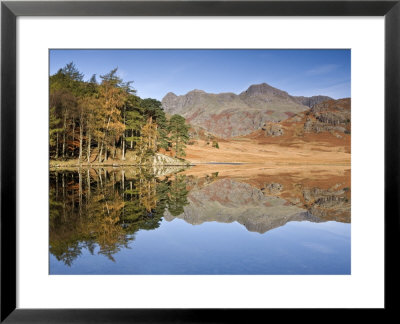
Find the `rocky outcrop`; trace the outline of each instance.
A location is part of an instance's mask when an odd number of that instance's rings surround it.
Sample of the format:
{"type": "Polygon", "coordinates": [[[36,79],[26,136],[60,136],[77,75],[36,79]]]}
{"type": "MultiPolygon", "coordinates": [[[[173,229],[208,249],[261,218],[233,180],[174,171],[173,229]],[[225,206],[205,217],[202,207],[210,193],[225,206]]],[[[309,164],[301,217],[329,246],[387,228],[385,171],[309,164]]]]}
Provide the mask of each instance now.
{"type": "Polygon", "coordinates": [[[263,127],[266,122],[277,122],[285,120],[292,117],[301,112],[306,110],[310,107],[302,103],[313,103],[321,101],[323,96],[309,97],[294,97],[282,90],[273,87],[265,83],[253,85],[238,95],[230,92],[217,94],[207,93],[201,90],[194,90],[189,92],[185,95],[179,96],[170,92],[162,99],[162,106],[166,113],[171,114],[179,114],[186,118],[190,124],[201,127],[205,130],[219,137],[226,138],[234,137],[248,134],[263,127]]]}
{"type": "Polygon", "coordinates": [[[173,166],[187,166],[191,163],[182,159],[174,158],[163,154],[157,153],[153,156],[152,165],[155,166],[166,166],[164,165],[173,166]]]}
{"type": "Polygon", "coordinates": [[[160,177],[165,175],[179,172],[190,166],[190,163],[187,161],[171,157],[158,153],[153,156],[152,163],[150,166],[152,172],[156,177],[160,177]]]}
{"type": "Polygon", "coordinates": [[[261,189],[263,193],[270,196],[274,196],[280,194],[283,189],[283,185],[279,183],[266,183],[262,189],[261,189]]]}
{"type": "Polygon", "coordinates": [[[329,132],[339,138],[343,137],[343,134],[351,134],[351,98],[344,98],[346,99],[333,100],[333,99],[316,104],[308,110],[301,112],[294,116],[286,120],[279,123],[267,123],[263,126],[264,136],[271,137],[281,136],[287,133],[291,136],[303,136],[304,133],[314,133],[329,132]]]}
{"type": "Polygon", "coordinates": [[[349,188],[336,189],[334,188],[329,189],[309,188],[303,190],[303,197],[306,204],[306,207],[312,215],[321,219],[328,220],[332,220],[344,222],[350,222],[351,203],[350,192],[349,188]]]}
{"type": "Polygon", "coordinates": [[[281,125],[276,123],[268,123],[264,125],[265,126],[261,129],[265,131],[265,135],[267,136],[271,136],[275,137],[276,136],[280,136],[284,134],[284,131],[281,125]]]}
{"type": "Polygon", "coordinates": [[[306,106],[311,108],[320,103],[328,100],[332,100],[332,98],[327,96],[323,96],[317,95],[319,96],[306,97],[302,96],[298,96],[294,97],[299,103],[306,106]]]}
{"type": "Polygon", "coordinates": [[[304,124],[304,128],[305,132],[315,132],[317,133],[325,131],[347,133],[351,133],[351,105],[350,98],[345,99],[335,100],[329,100],[325,102],[315,105],[308,113],[304,124]]]}

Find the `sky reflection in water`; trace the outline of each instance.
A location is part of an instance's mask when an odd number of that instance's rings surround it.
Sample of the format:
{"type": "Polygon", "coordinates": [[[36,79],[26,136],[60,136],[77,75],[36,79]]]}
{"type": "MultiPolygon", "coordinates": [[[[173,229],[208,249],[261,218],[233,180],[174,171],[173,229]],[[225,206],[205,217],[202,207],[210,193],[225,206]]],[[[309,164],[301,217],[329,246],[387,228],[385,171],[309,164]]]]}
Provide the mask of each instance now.
{"type": "MultiPolygon", "coordinates": [[[[98,170],[84,171],[80,173],[68,171],[50,173],[50,274],[350,274],[351,255],[350,246],[350,188],[334,184],[328,189],[302,186],[298,193],[291,189],[292,197],[284,189],[287,185],[266,182],[260,188],[240,180],[219,176],[215,173],[205,177],[196,177],[179,174],[155,178],[151,173],[98,170]]],[[[300,188],[298,183],[292,188],[300,188]]]]}

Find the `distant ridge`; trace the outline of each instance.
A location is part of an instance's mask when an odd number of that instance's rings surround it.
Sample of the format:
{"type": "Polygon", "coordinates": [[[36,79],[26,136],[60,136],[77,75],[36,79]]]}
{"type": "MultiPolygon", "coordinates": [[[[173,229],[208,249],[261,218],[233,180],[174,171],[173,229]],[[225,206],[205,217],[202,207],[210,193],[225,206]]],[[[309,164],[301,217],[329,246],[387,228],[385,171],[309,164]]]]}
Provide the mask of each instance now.
{"type": "Polygon", "coordinates": [[[308,97],[300,96],[294,97],[297,101],[303,105],[307,106],[311,108],[316,105],[320,103],[328,100],[332,100],[332,98],[327,96],[318,95],[316,96],[308,97]]]}

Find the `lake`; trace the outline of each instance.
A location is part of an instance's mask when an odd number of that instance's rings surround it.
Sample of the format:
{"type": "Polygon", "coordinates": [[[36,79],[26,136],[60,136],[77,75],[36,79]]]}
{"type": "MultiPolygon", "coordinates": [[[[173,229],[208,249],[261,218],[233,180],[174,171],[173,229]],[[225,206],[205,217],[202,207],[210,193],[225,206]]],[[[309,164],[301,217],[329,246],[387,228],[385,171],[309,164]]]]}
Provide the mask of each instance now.
{"type": "Polygon", "coordinates": [[[351,204],[350,171],[342,167],[304,168],[274,168],[262,166],[232,165],[210,165],[206,166],[196,166],[183,170],[171,167],[162,169],[132,167],[128,168],[101,168],[58,170],[50,170],[49,264],[49,274],[249,274],[253,275],[334,274],[351,274],[351,233],[350,216],[351,204]]]}

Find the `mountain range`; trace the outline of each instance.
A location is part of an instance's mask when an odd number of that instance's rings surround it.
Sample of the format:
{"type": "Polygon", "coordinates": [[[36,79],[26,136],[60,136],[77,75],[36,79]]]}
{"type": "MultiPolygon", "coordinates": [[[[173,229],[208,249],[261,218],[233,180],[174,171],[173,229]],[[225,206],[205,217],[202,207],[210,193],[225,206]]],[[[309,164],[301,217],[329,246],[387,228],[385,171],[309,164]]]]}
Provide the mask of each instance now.
{"type": "Polygon", "coordinates": [[[170,91],[162,100],[162,105],[165,112],[169,114],[178,114],[184,117],[191,125],[198,126],[215,135],[222,138],[228,138],[246,135],[255,131],[263,128],[266,123],[271,122],[281,122],[309,109],[315,105],[332,98],[325,96],[314,96],[310,97],[298,96],[291,96],[285,91],[273,87],[265,83],[252,85],[246,90],[239,94],[229,92],[217,94],[208,93],[202,90],[193,90],[184,95],[178,96],[170,91]]]}

